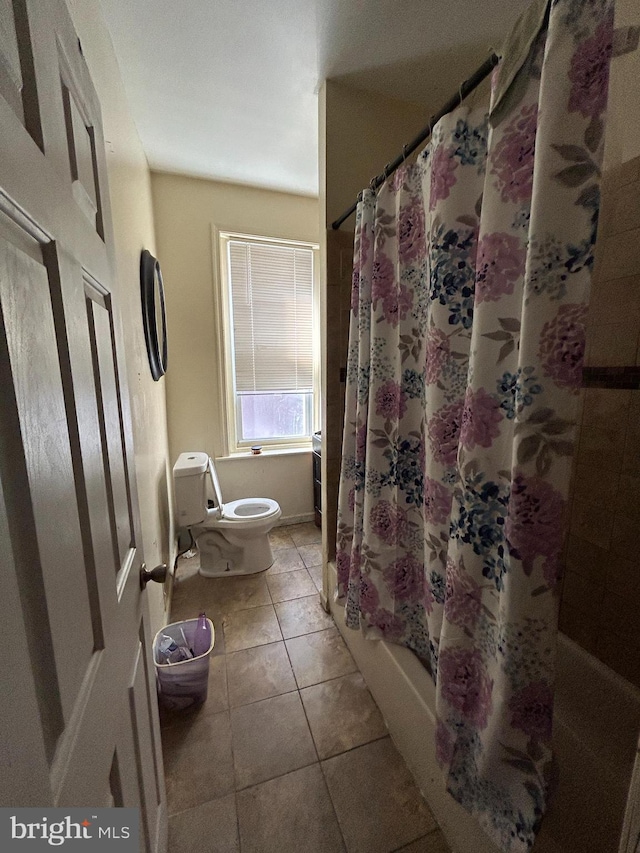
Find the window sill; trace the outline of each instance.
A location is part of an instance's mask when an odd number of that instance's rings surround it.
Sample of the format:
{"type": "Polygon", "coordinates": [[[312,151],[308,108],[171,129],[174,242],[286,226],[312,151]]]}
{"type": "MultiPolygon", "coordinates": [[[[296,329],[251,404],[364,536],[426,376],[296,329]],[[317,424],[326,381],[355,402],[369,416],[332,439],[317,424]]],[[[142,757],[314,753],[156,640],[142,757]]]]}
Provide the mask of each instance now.
{"type": "Polygon", "coordinates": [[[216,457],[216,462],[221,460],[223,461],[236,459],[253,458],[257,458],[267,456],[271,457],[276,456],[284,456],[306,454],[312,454],[312,444],[299,447],[279,448],[263,448],[260,454],[254,454],[249,450],[237,451],[224,456],[216,457]]]}

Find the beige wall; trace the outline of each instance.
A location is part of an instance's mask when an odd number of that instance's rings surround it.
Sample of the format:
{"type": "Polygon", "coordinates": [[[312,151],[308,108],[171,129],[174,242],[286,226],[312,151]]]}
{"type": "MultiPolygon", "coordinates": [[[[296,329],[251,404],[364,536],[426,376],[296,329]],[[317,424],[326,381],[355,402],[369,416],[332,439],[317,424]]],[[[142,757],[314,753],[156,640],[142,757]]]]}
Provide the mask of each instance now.
{"type": "MultiPolygon", "coordinates": [[[[144,557],[148,566],[152,567],[162,562],[172,565],[175,553],[170,493],[168,486],[168,454],[164,379],[157,383],[151,379],[142,329],[139,282],[139,257],[143,247],[154,252],[154,232],[149,169],[137,132],[129,111],[118,65],[98,0],[68,0],[68,4],[102,108],[116,255],[118,298],[122,317],[135,449],[135,466],[141,519],[144,557]]],[[[157,630],[164,622],[164,605],[162,587],[151,583],[148,588],[152,630],[157,630]]]]}
{"type": "MultiPolygon", "coordinates": [[[[355,201],[357,195],[383,167],[401,153],[403,145],[411,140],[427,124],[429,116],[421,105],[361,90],[330,80],[325,82],[322,98],[325,114],[319,123],[325,135],[320,142],[324,181],[321,173],[321,183],[326,193],[325,221],[327,226],[355,201]]],[[[353,229],[355,220],[352,216],[342,228],[353,229]]]]}
{"type": "MultiPolygon", "coordinates": [[[[162,173],[152,173],[152,183],[158,252],[163,272],[167,304],[169,344],[169,366],[166,378],[170,445],[172,462],[184,450],[202,450],[215,457],[226,456],[224,403],[220,379],[221,332],[214,300],[215,288],[219,288],[219,272],[213,261],[212,227],[255,235],[314,242],[318,240],[318,199],[162,173]]],[[[271,497],[280,503],[284,519],[308,515],[313,512],[311,452],[222,459],[216,463],[225,500],[260,496],[271,497]]]]}

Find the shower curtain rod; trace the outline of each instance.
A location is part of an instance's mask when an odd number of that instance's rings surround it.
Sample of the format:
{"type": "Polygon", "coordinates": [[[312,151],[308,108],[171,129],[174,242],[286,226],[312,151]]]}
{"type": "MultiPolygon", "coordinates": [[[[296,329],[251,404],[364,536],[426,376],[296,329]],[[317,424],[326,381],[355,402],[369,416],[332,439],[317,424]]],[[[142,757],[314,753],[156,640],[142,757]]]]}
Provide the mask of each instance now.
{"type": "MultiPolygon", "coordinates": [[[[401,154],[394,160],[386,165],[382,173],[373,178],[370,184],[371,189],[377,189],[406,159],[416,148],[430,136],[433,128],[438,120],[460,105],[465,98],[490,74],[492,70],[499,62],[500,58],[496,53],[492,53],[486,61],[465,81],[461,85],[458,90],[445,104],[438,112],[431,116],[428,124],[411,142],[404,146],[401,154]]],[[[331,224],[332,230],[338,230],[341,225],[357,208],[357,201],[331,224]]]]}

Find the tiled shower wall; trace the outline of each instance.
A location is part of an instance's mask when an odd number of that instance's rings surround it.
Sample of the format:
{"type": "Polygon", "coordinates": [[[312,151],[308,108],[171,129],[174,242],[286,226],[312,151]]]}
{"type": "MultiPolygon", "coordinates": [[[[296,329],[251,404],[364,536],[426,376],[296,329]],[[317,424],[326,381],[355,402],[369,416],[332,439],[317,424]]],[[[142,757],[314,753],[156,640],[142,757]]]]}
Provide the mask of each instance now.
{"type": "Polygon", "coordinates": [[[640,687],[640,383],[637,378],[640,368],[640,156],[605,174],[602,186],[602,205],[588,322],[584,402],[574,466],[573,491],[560,619],[561,630],[615,671],[640,687]],[[625,367],[626,372],[612,370],[625,367]]]}

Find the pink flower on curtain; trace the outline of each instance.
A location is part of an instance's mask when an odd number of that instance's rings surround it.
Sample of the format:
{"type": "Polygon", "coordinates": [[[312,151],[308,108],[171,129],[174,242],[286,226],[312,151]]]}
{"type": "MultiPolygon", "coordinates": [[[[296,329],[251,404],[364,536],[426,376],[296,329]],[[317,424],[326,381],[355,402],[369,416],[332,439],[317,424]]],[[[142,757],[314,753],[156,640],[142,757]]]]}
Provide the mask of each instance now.
{"type": "Polygon", "coordinates": [[[398,543],[408,533],[408,526],[406,515],[400,508],[385,500],[382,500],[374,505],[369,515],[369,521],[372,531],[387,544],[394,545],[398,543]]]}
{"type": "Polygon", "coordinates": [[[485,729],[492,706],[492,692],[493,684],[484,668],[482,654],[479,649],[451,648],[443,650],[440,654],[438,666],[438,678],[442,685],[442,695],[449,705],[460,713],[464,719],[479,729],[485,729]]]}
{"type": "Polygon", "coordinates": [[[568,106],[569,112],[579,112],[585,117],[597,117],[606,109],[608,88],[609,68],[612,46],[612,22],[609,16],[605,21],[601,22],[593,35],[579,44],[572,58],[569,76],[572,85],[568,106]]]}
{"type": "Polygon", "coordinates": [[[552,378],[558,386],[574,391],[580,388],[582,379],[582,368],[585,347],[587,307],[583,304],[565,304],[560,307],[556,316],[544,325],[540,336],[539,355],[546,375],[552,378]]]}
{"type": "Polygon", "coordinates": [[[505,533],[512,555],[521,560],[526,574],[530,575],[533,570],[535,559],[540,556],[546,557],[549,562],[548,572],[555,563],[563,544],[563,519],[565,508],[565,501],[561,494],[555,490],[551,484],[536,475],[528,478],[518,473],[511,483],[511,492],[505,529],[505,533]]]}
{"type": "Polygon", "coordinates": [[[413,296],[411,291],[405,285],[401,285],[396,289],[394,289],[387,293],[383,300],[383,312],[385,320],[394,328],[398,325],[399,321],[404,320],[411,309],[413,305],[413,296]]]}
{"type": "Polygon", "coordinates": [[[384,570],[383,577],[386,585],[390,593],[401,600],[417,603],[423,600],[425,592],[425,571],[423,563],[419,562],[411,553],[407,553],[404,557],[397,559],[384,570]]]}
{"type": "Polygon", "coordinates": [[[503,135],[495,147],[492,157],[492,168],[491,173],[497,176],[501,192],[502,201],[515,203],[530,199],[532,190],[536,131],[537,125],[537,103],[522,107],[521,111],[505,130],[503,135]]]}
{"type": "Polygon", "coordinates": [[[371,619],[371,624],[378,628],[383,634],[385,638],[393,642],[398,640],[404,633],[405,625],[404,621],[394,614],[385,609],[378,609],[371,619]]]}
{"type": "Polygon", "coordinates": [[[551,739],[552,727],[553,693],[549,685],[543,679],[530,684],[519,692],[513,695],[509,703],[509,708],[512,714],[511,721],[512,726],[522,731],[528,736],[537,740],[549,741],[551,739]]]}
{"type": "Polygon", "coordinates": [[[435,740],[436,742],[436,756],[439,766],[442,767],[450,763],[453,756],[453,750],[454,744],[449,730],[445,724],[438,720],[436,728],[435,740]]]}
{"type": "Polygon", "coordinates": [[[448,558],[447,563],[446,578],[445,617],[453,624],[466,628],[473,629],[480,614],[481,606],[481,589],[472,577],[466,573],[462,565],[456,565],[452,559],[448,558]]]}
{"type": "Polygon", "coordinates": [[[395,286],[394,277],[394,268],[392,263],[388,256],[383,253],[379,252],[375,257],[373,264],[371,286],[371,298],[375,304],[379,299],[383,299],[394,290],[395,286]]]}
{"type": "Polygon", "coordinates": [[[398,250],[401,263],[408,264],[425,254],[426,250],[424,210],[419,198],[415,197],[410,203],[400,209],[398,227],[398,250]]]}
{"type": "Polygon", "coordinates": [[[436,460],[447,467],[456,463],[462,412],[462,401],[457,401],[439,409],[428,421],[428,431],[431,450],[436,460]]]}
{"type": "Polygon", "coordinates": [[[453,150],[439,146],[433,155],[431,165],[430,199],[429,204],[430,211],[436,207],[437,202],[445,199],[449,197],[451,187],[455,184],[457,179],[454,173],[458,166],[458,162],[453,156],[453,150]]]}
{"type": "Polygon", "coordinates": [[[406,411],[406,398],[399,383],[397,383],[392,380],[389,380],[378,388],[375,397],[376,414],[390,420],[396,420],[404,415],[406,411]]]}
{"type": "Polygon", "coordinates": [[[441,372],[448,360],[450,353],[450,343],[447,334],[441,329],[432,327],[428,330],[426,344],[426,374],[425,379],[427,384],[432,384],[437,382],[440,377],[441,372]]]}
{"type": "Polygon", "coordinates": [[[378,591],[374,583],[366,574],[361,578],[360,587],[360,606],[363,613],[368,614],[373,614],[377,609],[379,605],[379,596],[378,591]]]}
{"type": "Polygon", "coordinates": [[[500,435],[499,425],[503,418],[500,402],[486,392],[484,388],[480,388],[475,392],[469,387],[467,389],[462,417],[460,436],[460,443],[468,450],[472,450],[475,446],[490,447],[494,439],[500,435]]]}
{"type": "Polygon", "coordinates": [[[449,489],[441,483],[429,477],[425,477],[424,486],[424,516],[427,521],[433,524],[443,524],[448,522],[450,514],[452,499],[452,495],[449,489]]]}
{"type": "Polygon", "coordinates": [[[515,283],[524,272],[526,260],[526,249],[522,246],[518,237],[502,232],[497,232],[484,235],[479,244],[478,253],[475,296],[477,302],[490,301],[497,301],[501,296],[513,293],[515,283]]]}

